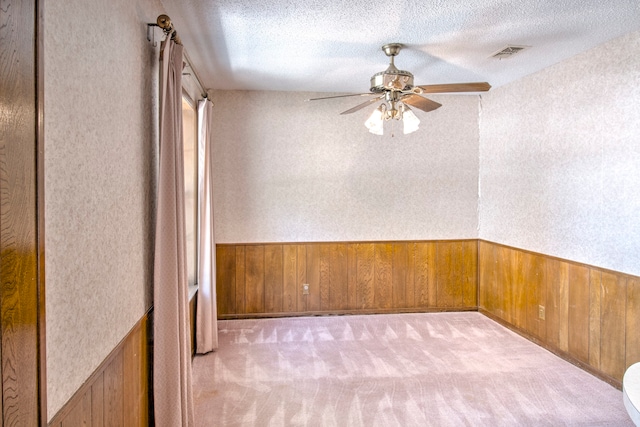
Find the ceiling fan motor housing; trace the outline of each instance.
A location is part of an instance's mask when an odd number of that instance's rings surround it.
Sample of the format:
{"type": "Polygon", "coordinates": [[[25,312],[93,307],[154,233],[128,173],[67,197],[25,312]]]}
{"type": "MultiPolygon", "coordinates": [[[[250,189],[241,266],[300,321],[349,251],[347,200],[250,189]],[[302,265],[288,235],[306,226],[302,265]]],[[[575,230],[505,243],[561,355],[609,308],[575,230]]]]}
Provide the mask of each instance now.
{"type": "Polygon", "coordinates": [[[371,83],[370,91],[374,93],[382,93],[391,90],[399,90],[397,91],[411,90],[413,86],[414,76],[409,71],[399,70],[392,65],[385,71],[377,73],[372,76],[370,81],[371,83]]]}
{"type": "Polygon", "coordinates": [[[389,67],[384,71],[374,74],[371,78],[371,84],[370,91],[374,93],[381,93],[389,91],[395,91],[412,90],[414,75],[407,71],[397,69],[394,64],[394,57],[399,54],[400,50],[404,47],[399,43],[391,43],[382,46],[382,49],[390,59],[389,67]]]}

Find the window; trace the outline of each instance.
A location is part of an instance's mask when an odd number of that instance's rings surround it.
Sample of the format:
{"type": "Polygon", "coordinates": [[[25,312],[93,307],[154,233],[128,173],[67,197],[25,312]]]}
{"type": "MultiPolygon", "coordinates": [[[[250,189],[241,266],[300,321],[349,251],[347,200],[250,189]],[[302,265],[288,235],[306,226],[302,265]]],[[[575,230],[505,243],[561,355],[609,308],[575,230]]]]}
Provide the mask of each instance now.
{"type": "Polygon", "coordinates": [[[194,104],[187,95],[183,95],[182,102],[183,126],[184,160],[185,210],[186,238],[187,272],[188,278],[188,285],[193,287],[197,282],[197,269],[198,219],[198,191],[197,187],[198,181],[197,136],[197,114],[194,104]]]}

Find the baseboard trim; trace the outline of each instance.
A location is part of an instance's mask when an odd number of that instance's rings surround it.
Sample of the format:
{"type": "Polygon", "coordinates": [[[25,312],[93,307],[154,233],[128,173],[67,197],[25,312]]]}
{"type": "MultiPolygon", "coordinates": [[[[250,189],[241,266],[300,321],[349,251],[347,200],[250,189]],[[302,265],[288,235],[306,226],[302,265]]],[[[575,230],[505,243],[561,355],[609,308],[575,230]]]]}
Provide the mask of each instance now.
{"type": "Polygon", "coordinates": [[[477,307],[435,307],[433,308],[410,308],[378,309],[344,310],[319,311],[297,312],[263,313],[255,313],[219,315],[218,320],[248,319],[265,318],[300,317],[325,316],[359,315],[382,314],[420,313],[454,312],[477,311],[477,307]]]}

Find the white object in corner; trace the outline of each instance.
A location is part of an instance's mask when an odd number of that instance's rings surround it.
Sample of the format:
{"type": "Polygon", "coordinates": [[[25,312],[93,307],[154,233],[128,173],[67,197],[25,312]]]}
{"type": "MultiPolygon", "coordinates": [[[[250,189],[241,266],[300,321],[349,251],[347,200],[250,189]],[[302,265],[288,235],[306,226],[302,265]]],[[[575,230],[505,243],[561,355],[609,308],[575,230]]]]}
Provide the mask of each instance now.
{"type": "Polygon", "coordinates": [[[635,425],[640,427],[640,362],[629,367],[625,373],[623,380],[623,401],[631,419],[635,424],[635,425]]]}

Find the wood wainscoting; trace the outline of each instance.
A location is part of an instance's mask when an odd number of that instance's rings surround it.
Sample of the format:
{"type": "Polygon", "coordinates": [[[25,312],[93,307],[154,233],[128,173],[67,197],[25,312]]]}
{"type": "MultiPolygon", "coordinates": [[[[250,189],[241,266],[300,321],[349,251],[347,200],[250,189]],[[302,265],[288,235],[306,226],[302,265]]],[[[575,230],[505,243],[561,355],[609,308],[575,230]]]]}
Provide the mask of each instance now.
{"type": "Polygon", "coordinates": [[[217,304],[219,318],[262,317],[320,314],[373,313],[412,311],[477,310],[477,262],[478,240],[458,240],[454,241],[437,241],[282,244],[217,244],[217,304]],[[309,284],[309,295],[303,295],[302,284],[309,284]]]}
{"type": "Polygon", "coordinates": [[[484,241],[479,241],[479,311],[509,326],[535,342],[620,388],[623,375],[627,367],[640,360],[640,278],[595,267],[559,259],[484,241]]]}
{"type": "Polygon", "coordinates": [[[76,426],[108,427],[115,426],[136,426],[145,427],[150,425],[151,411],[149,395],[150,367],[150,329],[152,325],[150,319],[151,313],[147,312],[74,395],[53,418],[48,425],[57,427],[76,426]]]}

